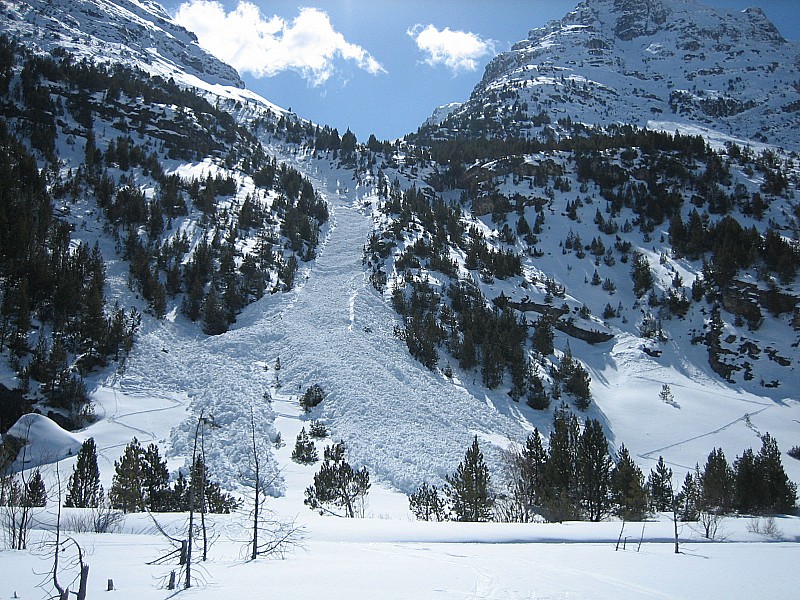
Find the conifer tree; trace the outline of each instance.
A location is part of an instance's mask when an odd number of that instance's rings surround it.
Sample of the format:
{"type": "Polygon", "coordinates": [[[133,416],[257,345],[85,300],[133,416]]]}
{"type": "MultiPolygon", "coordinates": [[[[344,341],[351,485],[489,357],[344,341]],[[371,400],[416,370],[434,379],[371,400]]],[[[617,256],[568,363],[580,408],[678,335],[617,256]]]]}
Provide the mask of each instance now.
{"type": "Polygon", "coordinates": [[[533,346],[538,352],[545,356],[553,354],[554,350],[553,341],[554,337],[552,319],[549,313],[545,313],[536,321],[532,338],[533,346]]]}
{"type": "Polygon", "coordinates": [[[759,473],[756,458],[752,448],[747,448],[734,462],[735,481],[734,482],[736,502],[736,509],[741,513],[749,513],[758,512],[761,507],[761,500],[763,496],[763,485],[764,481],[763,474],[759,473]]]}
{"type": "Polygon", "coordinates": [[[653,287],[653,275],[648,260],[642,253],[634,253],[632,270],[633,290],[636,297],[640,298],[653,287]]]}
{"type": "Polygon", "coordinates": [[[295,445],[291,457],[293,461],[302,464],[313,464],[319,460],[319,456],[313,441],[309,437],[306,432],[305,427],[303,427],[297,436],[295,445]]]}
{"type": "Polygon", "coordinates": [[[24,501],[26,506],[31,507],[44,507],[47,503],[47,493],[44,480],[38,467],[33,472],[27,482],[25,482],[24,501]]]}
{"type": "Polygon", "coordinates": [[[620,446],[618,461],[611,473],[611,491],[612,499],[617,508],[617,514],[625,520],[640,520],[646,515],[648,500],[644,485],[645,481],[641,470],[631,457],[624,444],[620,446]]]}
{"type": "Polygon", "coordinates": [[[307,388],[299,400],[300,405],[304,412],[308,412],[313,408],[320,404],[324,400],[325,396],[324,392],[321,386],[317,384],[313,384],[307,388]]]}
{"type": "Polygon", "coordinates": [[[650,472],[647,485],[650,495],[651,505],[654,511],[661,512],[673,509],[673,500],[672,477],[673,473],[671,468],[667,467],[662,456],[660,456],[655,469],[650,472]]]}
{"type": "Polygon", "coordinates": [[[368,470],[364,467],[356,471],[351,466],[345,459],[345,447],[344,442],[339,442],[327,447],[324,451],[324,460],[319,472],[314,477],[314,483],[305,490],[306,500],[303,502],[313,510],[317,510],[323,513],[337,514],[335,509],[344,509],[346,517],[354,518],[359,511],[358,503],[363,501],[368,493],[370,486],[368,470]]]}
{"type": "Polygon", "coordinates": [[[228,329],[229,322],[224,305],[213,285],[203,303],[203,331],[209,335],[219,335],[226,332],[228,329]]]}
{"type": "Polygon", "coordinates": [[[136,437],[126,446],[122,457],[114,463],[115,472],[109,493],[109,499],[113,508],[117,508],[127,512],[132,512],[144,510],[144,494],[142,482],[142,456],[143,450],[136,437]]]}
{"type": "Polygon", "coordinates": [[[764,493],[761,505],[763,509],[772,512],[788,513],[795,505],[797,494],[797,486],[789,480],[782,464],[780,451],[774,438],[767,432],[762,438],[762,446],[756,458],[756,464],[764,479],[764,493]]]}
{"type": "Polygon", "coordinates": [[[512,454],[511,459],[512,479],[509,483],[512,498],[520,508],[520,515],[525,521],[529,521],[536,511],[540,509],[546,497],[545,482],[547,454],[543,446],[541,435],[536,427],[533,432],[527,438],[524,446],[520,452],[512,454]]]}
{"type": "Polygon", "coordinates": [[[588,419],[577,445],[577,477],[580,498],[587,518],[591,521],[598,521],[607,514],[609,506],[609,492],[611,468],[612,464],[608,451],[608,443],[600,423],[594,419],[588,419]]]}
{"type": "Polygon", "coordinates": [[[661,390],[659,394],[659,399],[663,402],[669,404],[674,404],[674,398],[671,392],[671,390],[668,384],[663,384],[661,390]]]}
{"type": "Polygon", "coordinates": [[[141,454],[141,482],[145,506],[153,511],[163,511],[168,509],[169,503],[169,472],[167,468],[166,460],[161,458],[157,444],[151,443],[141,454]]]}
{"type": "Polygon", "coordinates": [[[189,505],[188,495],[189,483],[183,470],[179,470],[174,484],[169,492],[168,499],[168,511],[173,512],[183,512],[188,511],[189,505]]]}
{"type": "Polygon", "coordinates": [[[549,442],[548,456],[545,471],[546,511],[548,520],[559,521],[578,518],[579,514],[577,495],[577,448],[580,432],[577,418],[562,401],[561,406],[555,411],[552,431],[549,442]]]}
{"type": "Polygon", "coordinates": [[[680,510],[680,519],[683,521],[692,521],[696,520],[700,509],[701,502],[701,498],[699,465],[696,465],[694,472],[689,471],[686,475],[680,492],[677,498],[680,510]]]}
{"type": "Polygon", "coordinates": [[[714,448],[709,455],[700,477],[701,509],[710,511],[718,514],[728,512],[733,505],[734,485],[734,474],[721,448],[714,448]]]}
{"type": "Polygon", "coordinates": [[[207,513],[228,514],[237,508],[239,504],[235,497],[228,493],[222,492],[220,485],[210,478],[208,468],[201,456],[198,456],[193,466],[191,479],[188,485],[196,490],[192,495],[187,489],[187,507],[188,505],[188,497],[194,495],[195,510],[201,510],[207,513]]]}
{"type": "Polygon", "coordinates": [[[102,504],[104,496],[103,486],[100,482],[100,474],[97,462],[96,444],[92,437],[84,441],[78,454],[76,463],[68,483],[67,492],[64,506],[79,508],[93,508],[98,507],[102,504]]]}
{"type": "Polygon", "coordinates": [[[464,459],[458,466],[455,472],[446,478],[447,484],[445,492],[450,502],[450,508],[457,521],[479,522],[491,520],[495,498],[490,489],[490,475],[476,436],[466,452],[464,459]]]}
{"type": "Polygon", "coordinates": [[[417,491],[409,495],[409,508],[418,520],[431,521],[441,521],[445,520],[446,514],[446,508],[444,500],[441,496],[439,490],[435,485],[431,486],[424,482],[417,491]]]}

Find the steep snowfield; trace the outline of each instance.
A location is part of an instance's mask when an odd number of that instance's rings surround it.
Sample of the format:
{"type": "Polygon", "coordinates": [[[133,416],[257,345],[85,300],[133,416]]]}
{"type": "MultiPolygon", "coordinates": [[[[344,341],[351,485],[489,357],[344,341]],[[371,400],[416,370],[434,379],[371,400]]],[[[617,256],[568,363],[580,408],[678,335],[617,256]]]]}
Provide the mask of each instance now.
{"type": "MultiPolygon", "coordinates": [[[[222,426],[207,437],[209,463],[216,464],[224,484],[235,485],[242,460],[246,455],[250,405],[255,406],[260,435],[274,438],[271,409],[262,396],[276,382],[275,361],[280,358],[280,393],[297,398],[309,385],[320,384],[329,396],[313,414],[331,426],[335,437],[345,441],[354,463],[368,465],[374,476],[408,492],[427,479],[440,479],[457,463],[473,435],[503,440],[503,446],[525,437],[525,421],[503,402],[499,403],[424,368],[409,356],[404,343],[393,336],[393,326],[401,323],[389,305],[369,284],[362,265],[362,246],[372,228],[370,197],[361,190],[347,190],[335,177],[343,175],[321,161],[317,165],[294,162],[295,167],[304,169],[330,204],[332,219],[318,258],[299,272],[297,290],[267,297],[247,308],[229,333],[208,338],[179,316],[172,322],[146,324],[122,376],[115,376],[99,394],[107,420],[124,428],[133,398],[160,397],[166,415],[176,415],[175,402],[189,403],[192,414],[171,434],[170,455],[191,455],[191,438],[201,409],[222,426]]],[[[139,438],[163,440],[167,434],[165,419],[138,432],[139,438]]],[[[282,434],[288,444],[295,439],[282,434]]]]}
{"type": "MultiPolygon", "coordinates": [[[[375,198],[328,161],[289,153],[276,146],[271,149],[308,176],[330,205],[331,219],[315,261],[302,265],[293,292],[268,296],[247,308],[229,333],[208,338],[180,315],[159,324],[147,320],[124,372],[104,381],[95,394],[102,420],[83,433],[96,436],[109,464],[120,454],[119,441],[137,435],[141,441],[161,441],[168,449],[175,468],[189,455],[197,418],[202,410],[220,425],[206,436],[207,451],[215,476],[228,486],[237,487],[247,455],[250,407],[254,406],[259,436],[273,440],[279,431],[290,452],[301,423],[281,419],[292,411],[277,405],[297,407],[297,399],[312,383],[321,385],[328,397],[304,419],[318,418],[328,425],[335,440],[345,440],[352,463],[368,467],[374,479],[408,494],[424,481],[439,483],[456,466],[472,436],[478,434],[498,481],[501,474],[500,450],[523,440],[534,425],[547,432],[551,415],[511,401],[503,390],[487,391],[468,377],[450,379],[426,369],[409,355],[404,343],[393,335],[394,326],[402,324],[387,300],[368,283],[362,262],[362,247],[373,225],[375,198]],[[263,397],[266,391],[275,399],[271,406],[263,397]]],[[[670,338],[658,359],[645,355],[633,323],[615,331],[615,340],[594,346],[573,339],[568,341],[591,373],[594,402],[585,416],[601,419],[614,449],[624,442],[647,473],[661,454],[680,474],[704,462],[711,448],[722,446],[730,460],[747,447],[760,447],[759,435],[769,431],[784,451],[796,442],[800,403],[783,392],[793,389],[791,382],[761,395],[724,383],[710,369],[704,345],[690,345],[692,319],[665,322],[670,338]],[[675,400],[671,405],[658,401],[662,384],[670,384],[675,400]]],[[[563,257],[555,252],[531,263],[546,273],[565,272],[589,306],[602,306],[609,296],[595,287],[580,283],[585,274],[557,266],[563,257]]],[[[298,507],[314,473],[305,468],[303,478],[276,484],[275,494],[295,494],[298,507]]],[[[784,369],[764,359],[758,375],[767,381],[783,376],[784,369]]],[[[780,323],[768,320],[759,333],[767,340],[781,338],[780,323]]],[[[800,480],[798,462],[785,457],[786,468],[794,481],[800,480]]],[[[630,292],[619,291],[612,301],[632,302],[630,292]]],[[[555,347],[564,348],[568,339],[559,333],[555,347]]],[[[288,454],[272,467],[288,463],[288,454]]]]}

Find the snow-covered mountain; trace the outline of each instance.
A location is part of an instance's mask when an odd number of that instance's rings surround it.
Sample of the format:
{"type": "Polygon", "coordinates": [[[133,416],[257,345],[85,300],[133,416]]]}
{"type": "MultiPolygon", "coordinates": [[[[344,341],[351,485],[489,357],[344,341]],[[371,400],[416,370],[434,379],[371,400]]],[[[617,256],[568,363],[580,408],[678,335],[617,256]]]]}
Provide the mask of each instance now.
{"type": "Polygon", "coordinates": [[[56,48],[65,49],[79,59],[136,66],[148,72],[187,83],[195,83],[190,77],[196,77],[210,85],[219,84],[243,88],[244,84],[236,70],[200,48],[195,35],[175,23],[160,4],[151,0],[11,0],[2,4],[3,29],[11,36],[15,36],[29,48],[49,52],[56,48]]]}
{"type": "Polygon", "coordinates": [[[741,12],[709,8],[694,0],[585,0],[562,19],[530,31],[529,36],[492,60],[468,102],[453,112],[439,136],[465,135],[472,131],[528,137],[537,135],[536,123],[546,114],[552,122],[566,118],[589,124],[629,123],[672,132],[686,125],[699,127],[742,140],[766,142],[789,149],[799,148],[795,133],[800,123],[800,66],[800,45],[784,40],[761,10],[753,7],[741,12]]]}
{"type": "MultiPolygon", "coordinates": [[[[644,466],[663,454],[676,469],[689,470],[716,445],[724,445],[731,457],[770,430],[786,449],[795,443],[792,420],[798,416],[794,258],[788,261],[784,283],[756,243],[740,275],[742,289],[723,298],[703,287],[705,258],[716,268],[729,247],[705,245],[724,214],[731,213],[758,236],[778,232],[774,248],[794,247],[796,170],[786,155],[735,146],[718,156],[699,138],[647,138],[629,129],[602,130],[585,148],[568,145],[591,135],[573,125],[631,123],[671,131],[689,127],[791,147],[793,88],[796,48],[779,37],[759,12],[718,13],[687,2],[588,0],[493,61],[469,101],[441,110],[410,143],[348,150],[332,131],[298,120],[246,90],[233,70],[207,54],[153,2],[60,0],[56,2],[6,2],[2,28],[29,49],[139,68],[159,79],[127,74],[121,90],[72,87],[41,65],[25,101],[43,101],[43,112],[8,101],[9,127],[23,138],[45,173],[61,219],[69,225],[72,243],[99,244],[108,272],[106,303],[137,307],[145,316],[124,369],[98,369],[87,375],[100,421],[80,433],[95,437],[110,466],[131,434],[167,447],[173,468],[185,462],[201,410],[222,426],[207,441],[207,457],[221,483],[236,488],[248,450],[249,407],[257,408],[259,436],[287,441],[309,417],[323,420],[336,439],[344,439],[354,465],[368,465],[376,480],[407,493],[424,481],[441,483],[477,434],[497,474],[502,464],[501,451],[536,427],[547,435],[556,401],[545,410],[524,402],[534,372],[554,401],[561,389],[553,375],[567,348],[591,376],[592,403],[582,417],[600,419],[615,451],[623,442],[644,466]],[[541,357],[532,352],[527,334],[522,355],[531,369],[507,369],[505,355],[488,375],[458,356],[465,340],[450,307],[436,306],[460,281],[475,304],[508,312],[520,333],[546,312],[555,318],[554,350],[541,357]],[[246,298],[226,332],[208,336],[194,320],[212,289],[229,299],[240,283],[246,298]],[[423,362],[412,357],[416,311],[436,305],[431,328],[437,340],[423,362]],[[118,188],[110,217],[86,161],[103,164],[118,188]],[[323,386],[327,399],[307,416],[287,409],[312,383],[323,386]],[[669,221],[677,215],[693,228],[695,247],[674,252],[669,221]],[[654,277],[646,296],[631,289],[631,262],[638,253],[654,277]],[[316,203],[331,211],[329,224],[296,212],[316,203]],[[214,266],[198,290],[191,276],[201,258],[214,266]],[[145,269],[135,267],[135,240],[154,252],[145,269]],[[45,140],[29,135],[35,115],[47,124],[45,140]],[[123,167],[119,140],[140,157],[123,167]],[[464,145],[426,146],[429,140],[461,138],[464,145]],[[672,403],[657,401],[664,383],[674,388],[672,403]],[[398,297],[410,284],[407,315],[398,297]],[[528,147],[500,134],[531,138],[528,147]],[[121,197],[140,201],[127,213],[121,197]]],[[[290,464],[291,481],[274,487],[299,505],[313,472],[290,464]]],[[[6,367],[1,375],[10,388],[21,382],[14,370],[6,367]]],[[[482,340],[472,341],[481,360],[490,355],[482,340]]],[[[23,86],[19,64],[9,85],[23,86]]]]}

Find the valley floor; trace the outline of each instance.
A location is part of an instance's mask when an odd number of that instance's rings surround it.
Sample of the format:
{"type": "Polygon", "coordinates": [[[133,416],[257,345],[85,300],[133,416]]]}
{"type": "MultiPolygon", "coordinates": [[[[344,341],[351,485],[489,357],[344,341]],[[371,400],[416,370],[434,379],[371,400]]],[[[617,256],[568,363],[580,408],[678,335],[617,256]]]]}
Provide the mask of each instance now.
{"type": "MultiPolygon", "coordinates": [[[[614,551],[621,526],[617,523],[594,524],[576,523],[534,525],[425,523],[380,520],[314,519],[307,519],[305,542],[284,560],[242,560],[241,523],[224,516],[212,520],[219,536],[209,553],[209,562],[195,564],[196,586],[179,594],[191,598],[324,598],[332,600],[391,599],[477,599],[518,600],[563,598],[631,600],[646,598],[677,599],[787,599],[796,597],[800,548],[796,541],[771,541],[746,531],[745,520],[723,522],[727,542],[703,543],[690,527],[683,527],[681,553],[676,555],[669,539],[671,522],[646,523],[643,542],[640,547],[641,524],[626,524],[626,548],[614,551]]],[[[168,548],[143,515],[132,515],[124,523],[124,533],[75,535],[87,551],[90,568],[89,598],[106,597],[107,579],[113,579],[115,591],[107,595],[118,600],[172,597],[163,586],[173,565],[147,566],[168,548]]],[[[39,550],[17,552],[0,550],[0,598],[42,598],[45,593],[35,587],[46,579],[52,561],[39,550]]],[[[785,539],[799,539],[800,523],[797,519],[781,519],[778,525],[785,539]]],[[[183,516],[161,517],[168,529],[177,531],[184,523],[183,516]]],[[[43,532],[35,532],[34,539],[41,539],[43,532]]]]}

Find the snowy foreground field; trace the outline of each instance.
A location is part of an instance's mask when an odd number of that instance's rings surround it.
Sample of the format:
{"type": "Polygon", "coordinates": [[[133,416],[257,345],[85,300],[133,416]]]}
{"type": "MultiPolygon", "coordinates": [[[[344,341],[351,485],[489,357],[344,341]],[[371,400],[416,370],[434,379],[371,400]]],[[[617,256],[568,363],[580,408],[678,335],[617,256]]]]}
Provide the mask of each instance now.
{"type": "MultiPolygon", "coordinates": [[[[348,519],[319,515],[302,505],[303,491],[319,465],[302,466],[290,461],[291,443],[275,451],[275,459],[283,475],[284,495],[266,502],[274,520],[294,522],[302,531],[298,544],[282,558],[247,560],[248,517],[246,508],[233,515],[212,515],[207,518],[214,540],[205,563],[195,553],[193,588],[176,592],[165,589],[170,572],[177,569],[176,560],[150,565],[173,549],[146,514],[128,514],[113,534],[70,533],[84,511],[65,508],[62,518],[66,535],[72,536],[83,546],[90,569],[88,597],[128,600],[179,596],[202,599],[232,598],[419,599],[521,599],[571,598],[592,599],[688,598],[709,599],[796,598],[800,579],[797,568],[800,557],[800,517],[777,518],[768,534],[766,519],[723,519],[714,542],[704,540],[698,523],[679,524],[680,554],[674,554],[673,525],[667,514],[644,523],[593,523],[533,524],[416,522],[408,511],[406,495],[374,483],[362,519],[348,519]],[[109,578],[113,580],[114,591],[107,591],[109,578]]],[[[0,550],[0,600],[16,598],[35,599],[48,597],[52,559],[46,543],[53,538],[54,508],[38,511],[29,551],[0,550]]],[[[278,392],[273,402],[276,428],[291,440],[305,423],[295,400],[278,392]]],[[[167,423],[146,410],[128,417],[128,424],[141,432],[160,433],[167,423]]],[[[160,526],[173,537],[185,538],[186,514],[157,514],[160,526]]],[[[110,421],[96,425],[99,434],[120,424],[110,421]]],[[[75,459],[62,460],[62,475],[75,459]]],[[[106,458],[122,448],[106,448],[106,458]]],[[[45,467],[52,482],[53,466],[45,467]]],[[[68,582],[68,570],[59,579],[68,582]]]]}
{"type": "MultiPolygon", "coordinates": [[[[476,524],[428,523],[380,519],[350,520],[316,517],[308,511],[304,545],[282,560],[243,561],[239,527],[229,518],[212,519],[218,536],[206,563],[194,565],[199,579],[194,588],[180,592],[181,596],[201,599],[226,598],[424,599],[535,599],[551,598],[624,599],[653,598],[796,598],[800,577],[798,573],[800,526],[798,519],[778,520],[784,541],[771,541],[747,531],[748,520],[724,521],[725,542],[703,543],[689,525],[682,528],[681,554],[675,555],[670,540],[671,522],[647,522],[640,548],[641,524],[626,524],[627,548],[615,551],[620,524],[476,524]]],[[[90,577],[88,598],[144,599],[169,597],[173,594],[162,587],[173,565],[147,566],[168,548],[144,516],[128,516],[120,534],[80,534],[75,536],[89,553],[90,577]],[[113,579],[115,591],[106,592],[108,578],[113,579]]],[[[28,552],[0,551],[0,598],[43,598],[45,592],[35,586],[46,579],[51,560],[35,550],[28,552]]],[[[173,516],[164,522],[182,528],[183,519],[173,516]]]]}

